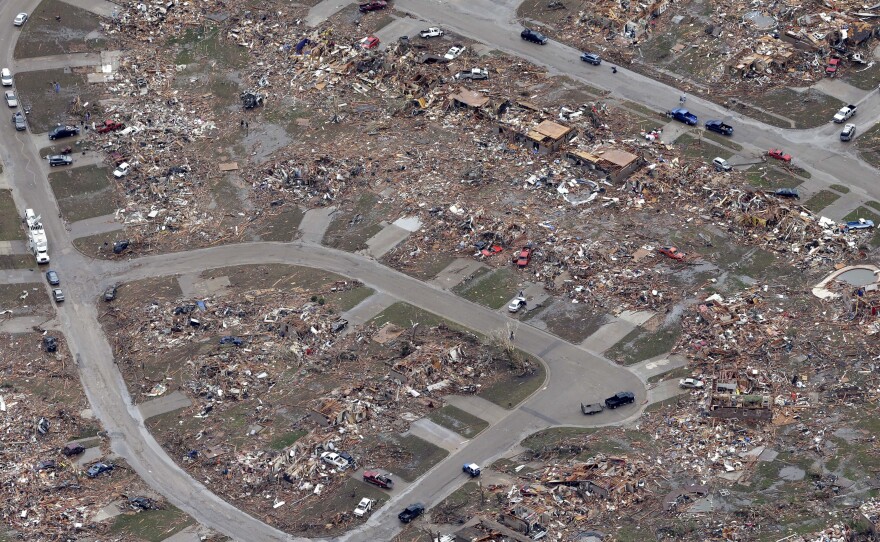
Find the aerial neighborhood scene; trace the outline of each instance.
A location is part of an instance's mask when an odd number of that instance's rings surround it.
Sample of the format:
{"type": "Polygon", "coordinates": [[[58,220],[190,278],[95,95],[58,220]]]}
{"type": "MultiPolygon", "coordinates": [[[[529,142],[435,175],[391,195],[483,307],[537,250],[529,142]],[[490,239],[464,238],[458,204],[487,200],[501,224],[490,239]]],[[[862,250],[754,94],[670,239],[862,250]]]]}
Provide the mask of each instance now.
{"type": "Polygon", "coordinates": [[[3,0],[0,5],[0,77],[9,123],[0,133],[0,542],[529,542],[863,542],[880,540],[880,148],[880,5],[853,1],[575,0],[3,0]]]}

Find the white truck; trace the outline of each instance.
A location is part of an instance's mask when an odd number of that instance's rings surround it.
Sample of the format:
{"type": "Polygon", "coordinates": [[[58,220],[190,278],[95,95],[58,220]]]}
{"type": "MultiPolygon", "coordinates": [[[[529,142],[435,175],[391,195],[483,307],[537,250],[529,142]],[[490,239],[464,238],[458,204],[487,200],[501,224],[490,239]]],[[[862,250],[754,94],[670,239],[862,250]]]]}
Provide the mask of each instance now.
{"type": "Polygon", "coordinates": [[[854,116],[856,112],[857,106],[851,104],[842,108],[834,115],[833,120],[836,123],[842,123],[854,116]]]}
{"type": "Polygon", "coordinates": [[[49,263],[48,246],[47,238],[39,216],[38,217],[32,209],[26,209],[25,219],[28,230],[28,247],[32,252],[38,264],[42,264],[49,263]]]}

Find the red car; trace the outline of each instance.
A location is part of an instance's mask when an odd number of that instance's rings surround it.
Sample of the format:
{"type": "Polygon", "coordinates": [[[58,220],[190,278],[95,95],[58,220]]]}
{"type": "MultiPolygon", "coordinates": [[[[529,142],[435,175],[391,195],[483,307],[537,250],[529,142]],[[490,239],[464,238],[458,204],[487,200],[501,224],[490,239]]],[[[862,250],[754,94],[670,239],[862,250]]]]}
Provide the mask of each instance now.
{"type": "Polygon", "coordinates": [[[525,268],[529,264],[531,256],[531,251],[530,247],[523,247],[520,253],[514,256],[513,261],[520,268],[525,268]]]}
{"type": "Polygon", "coordinates": [[[673,246],[658,247],[658,252],[672,259],[679,261],[683,260],[686,255],[673,246]]]}
{"type": "Polygon", "coordinates": [[[374,36],[368,36],[370,37],[363,38],[360,43],[360,46],[365,49],[373,49],[377,47],[380,43],[380,39],[374,36]]]}
{"type": "Polygon", "coordinates": [[[792,159],[792,155],[785,153],[780,149],[771,149],[767,152],[769,157],[780,160],[786,162],[790,162],[792,159]]]}
{"type": "Polygon", "coordinates": [[[387,2],[383,0],[378,0],[360,4],[359,7],[360,12],[363,13],[385,9],[387,6],[387,2]]]}
{"type": "Polygon", "coordinates": [[[833,57],[828,60],[828,64],[826,66],[825,72],[827,76],[832,78],[836,76],[839,68],[841,64],[841,59],[833,57]]]}
{"type": "Polygon", "coordinates": [[[376,471],[368,471],[363,472],[363,477],[364,481],[385,489],[392,489],[394,485],[393,481],[388,475],[384,475],[376,471]]]}
{"type": "Polygon", "coordinates": [[[118,122],[114,120],[106,120],[103,124],[99,125],[96,129],[97,132],[102,134],[118,130],[125,128],[125,124],[118,122]]]}

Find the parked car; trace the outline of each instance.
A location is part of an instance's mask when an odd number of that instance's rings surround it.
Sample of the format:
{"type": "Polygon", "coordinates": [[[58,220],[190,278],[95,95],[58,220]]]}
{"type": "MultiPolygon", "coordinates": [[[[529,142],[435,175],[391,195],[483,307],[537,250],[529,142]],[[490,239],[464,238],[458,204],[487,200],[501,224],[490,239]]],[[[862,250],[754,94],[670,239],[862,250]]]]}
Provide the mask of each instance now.
{"type": "Polygon", "coordinates": [[[48,270],[46,273],[46,277],[49,284],[54,286],[60,284],[60,280],[58,275],[56,271],[52,270],[48,270]]]}
{"type": "Polygon", "coordinates": [[[67,165],[71,165],[73,162],[73,158],[68,155],[51,155],[47,157],[50,167],[53,167],[67,165]]]}
{"type": "Polygon", "coordinates": [[[2,68],[0,71],[0,83],[3,86],[13,86],[13,77],[10,69],[6,68],[2,68]]]}
{"type": "Polygon", "coordinates": [[[94,478],[105,472],[112,471],[114,465],[107,464],[102,462],[98,462],[89,467],[86,473],[89,478],[94,478]]]}
{"type": "Polygon", "coordinates": [[[15,16],[13,23],[15,27],[20,27],[27,21],[29,17],[27,13],[20,13],[15,16]]]}
{"type": "Polygon", "coordinates": [[[72,456],[77,455],[84,452],[85,448],[80,444],[75,443],[71,443],[64,446],[62,450],[62,454],[68,457],[72,456]]]}
{"type": "Polygon", "coordinates": [[[792,159],[792,155],[785,153],[780,149],[773,148],[768,151],[768,156],[772,158],[780,160],[786,162],[790,162],[792,159]]]}
{"type": "Polygon", "coordinates": [[[530,262],[531,254],[531,248],[527,246],[522,248],[520,252],[516,255],[515,255],[513,260],[519,268],[523,268],[527,267],[530,262]]]}
{"type": "Polygon", "coordinates": [[[856,130],[856,125],[849,123],[851,124],[846,124],[840,134],[840,140],[845,142],[852,140],[855,134],[856,130]]]}
{"type": "Polygon", "coordinates": [[[363,3],[359,5],[359,10],[361,13],[365,13],[384,9],[388,6],[385,0],[381,0],[374,1],[363,3]]]}
{"type": "Polygon", "coordinates": [[[41,461],[34,466],[34,470],[36,471],[49,470],[53,470],[57,468],[57,464],[55,460],[45,460],[41,461]]]}
{"type": "Polygon", "coordinates": [[[581,60],[590,64],[597,66],[601,64],[601,59],[598,54],[583,52],[580,57],[581,60]]]}
{"type": "Polygon", "coordinates": [[[369,36],[364,38],[360,42],[360,47],[367,50],[375,48],[379,46],[380,42],[379,38],[373,36],[369,36]]]}
{"type": "Polygon", "coordinates": [[[463,472],[467,473],[472,477],[477,477],[481,475],[481,470],[478,465],[474,463],[464,464],[462,468],[463,472]]]}
{"type": "Polygon", "coordinates": [[[449,60],[453,60],[459,57],[464,51],[466,47],[457,45],[450,48],[446,54],[444,55],[444,59],[449,60]]]}
{"type": "Polygon", "coordinates": [[[726,160],[720,157],[717,157],[713,159],[712,163],[716,170],[717,171],[731,171],[732,167],[726,160]]]}
{"type": "Polygon", "coordinates": [[[123,129],[125,128],[125,124],[112,119],[108,119],[101,124],[96,127],[96,132],[101,134],[123,129]]]}
{"type": "Polygon", "coordinates": [[[587,404],[581,403],[581,410],[584,415],[594,415],[600,413],[604,410],[604,406],[600,403],[595,403],[587,404]]]}
{"type": "Polygon", "coordinates": [[[63,292],[60,288],[56,288],[52,290],[52,296],[56,303],[60,303],[64,301],[64,296],[63,292]]]}
{"type": "Polygon", "coordinates": [[[833,57],[829,59],[825,69],[825,73],[827,77],[832,77],[832,78],[836,76],[841,63],[841,58],[833,57]]]}
{"type": "Polygon", "coordinates": [[[440,28],[436,27],[430,27],[429,29],[423,30],[419,32],[420,37],[424,38],[441,37],[444,33],[440,28]]]}
{"type": "Polygon", "coordinates": [[[545,44],[549,42],[548,38],[539,32],[526,28],[521,33],[521,38],[524,40],[542,45],[547,45],[545,44]]]}
{"type": "Polygon", "coordinates": [[[692,389],[702,389],[704,386],[704,382],[698,379],[690,378],[684,378],[679,380],[679,385],[681,388],[692,389]]]}
{"type": "Polygon", "coordinates": [[[123,162],[113,171],[113,175],[117,178],[121,178],[128,175],[130,171],[131,167],[128,162],[123,162]]]}
{"type": "Polygon", "coordinates": [[[799,199],[799,193],[796,189],[790,188],[783,188],[775,190],[774,194],[778,197],[795,199],[799,199]]]}
{"type": "Polygon", "coordinates": [[[18,107],[18,101],[14,91],[9,90],[5,92],[5,99],[8,107],[13,108],[18,107]]]}
{"type": "Polygon", "coordinates": [[[675,246],[664,246],[657,249],[659,253],[664,255],[672,259],[679,261],[683,260],[685,258],[685,254],[677,249],[675,246]]]}
{"type": "Polygon", "coordinates": [[[22,131],[26,130],[27,126],[25,117],[19,110],[12,115],[12,121],[17,131],[22,131]]]}
{"type": "Polygon", "coordinates": [[[394,483],[390,476],[373,470],[368,470],[363,472],[363,480],[368,483],[372,484],[384,489],[393,489],[394,483]]]}
{"type": "Polygon", "coordinates": [[[358,517],[363,517],[372,510],[373,505],[374,501],[368,498],[362,498],[361,500],[354,510],[354,515],[358,517]]]}
{"type": "Polygon", "coordinates": [[[130,245],[130,240],[124,239],[126,240],[122,240],[114,242],[113,253],[118,255],[124,252],[130,245]]]}
{"type": "Polygon", "coordinates": [[[338,333],[344,330],[348,325],[348,321],[345,319],[340,319],[331,324],[331,331],[334,333],[338,333]]]}
{"type": "Polygon", "coordinates": [[[52,336],[44,336],[42,342],[44,350],[48,353],[53,353],[57,351],[57,339],[52,336]]]}
{"type": "Polygon", "coordinates": [[[514,313],[518,312],[519,310],[527,305],[527,302],[525,298],[521,296],[518,296],[509,304],[508,309],[509,312],[514,313]]]}
{"type": "Polygon", "coordinates": [[[616,394],[606,399],[605,402],[606,407],[610,409],[614,409],[634,402],[635,398],[633,392],[623,391],[616,394]]]}
{"type": "Polygon", "coordinates": [[[48,136],[50,140],[75,136],[79,134],[79,128],[74,126],[65,126],[59,125],[54,128],[49,132],[48,136]]]}
{"type": "Polygon", "coordinates": [[[850,230],[854,230],[869,229],[874,227],[875,225],[873,221],[867,219],[861,218],[855,221],[849,221],[844,224],[843,229],[846,231],[850,230]]]}
{"type": "Polygon", "coordinates": [[[341,457],[338,453],[334,452],[323,452],[320,457],[327,464],[340,470],[346,469],[349,465],[348,461],[341,457]]]}
{"type": "Polygon", "coordinates": [[[398,518],[402,523],[407,524],[418,517],[424,512],[425,508],[422,503],[415,503],[410,505],[401,512],[398,516],[398,518]]]}

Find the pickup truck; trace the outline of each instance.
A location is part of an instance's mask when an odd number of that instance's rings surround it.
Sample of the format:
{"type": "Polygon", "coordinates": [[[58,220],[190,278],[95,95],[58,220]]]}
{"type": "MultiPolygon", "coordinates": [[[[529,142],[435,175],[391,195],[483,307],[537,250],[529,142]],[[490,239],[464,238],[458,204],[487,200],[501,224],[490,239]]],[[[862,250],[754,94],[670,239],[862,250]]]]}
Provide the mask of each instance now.
{"type": "Polygon", "coordinates": [[[425,39],[435,37],[441,37],[444,33],[440,28],[434,27],[430,27],[429,29],[423,30],[419,33],[420,37],[425,39]]]}
{"type": "Polygon", "coordinates": [[[732,126],[726,124],[719,120],[710,120],[705,123],[706,130],[712,131],[726,136],[730,136],[733,134],[734,130],[732,126]]]}
{"type": "Polygon", "coordinates": [[[834,115],[833,120],[836,123],[842,123],[854,116],[856,112],[857,106],[851,104],[842,108],[834,115]]]}
{"type": "Polygon", "coordinates": [[[682,108],[676,108],[666,113],[667,116],[674,119],[684,123],[692,126],[696,125],[698,121],[698,117],[690,112],[686,109],[682,108]]]}
{"type": "Polygon", "coordinates": [[[485,80],[489,78],[488,71],[482,68],[473,68],[470,70],[462,71],[456,74],[454,77],[455,80],[485,80]]]}

